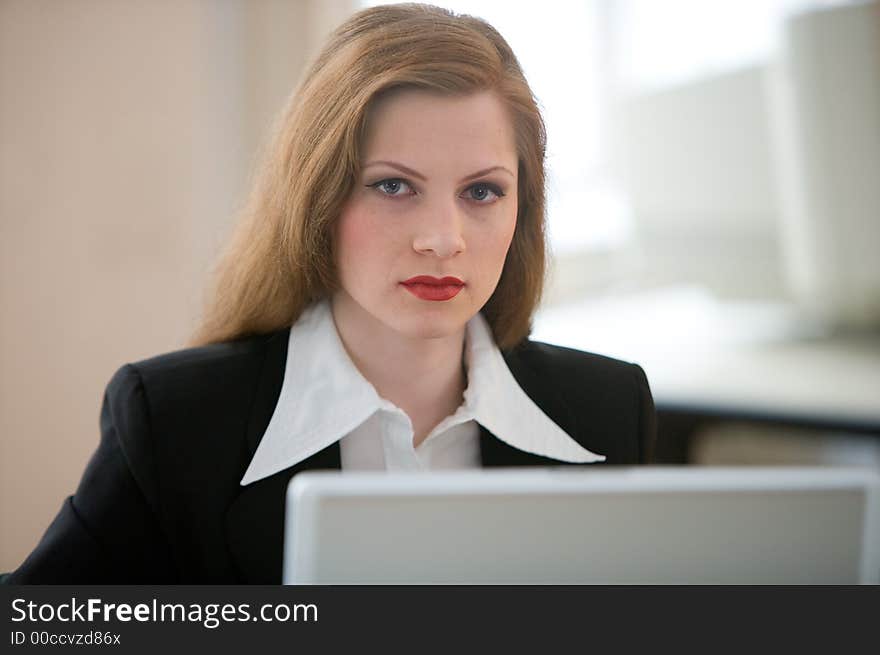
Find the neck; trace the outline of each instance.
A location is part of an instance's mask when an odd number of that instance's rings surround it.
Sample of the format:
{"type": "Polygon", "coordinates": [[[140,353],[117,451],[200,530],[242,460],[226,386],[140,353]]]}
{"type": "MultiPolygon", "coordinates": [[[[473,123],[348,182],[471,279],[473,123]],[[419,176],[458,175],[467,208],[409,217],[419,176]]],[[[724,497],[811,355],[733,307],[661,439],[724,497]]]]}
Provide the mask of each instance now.
{"type": "Polygon", "coordinates": [[[376,389],[379,395],[401,408],[409,417],[413,425],[415,446],[421,443],[437,423],[454,412],[461,403],[466,381],[462,360],[464,341],[464,328],[453,334],[430,338],[412,337],[400,334],[348,301],[336,297],[332,303],[334,321],[341,340],[348,354],[359,371],[376,389]]]}

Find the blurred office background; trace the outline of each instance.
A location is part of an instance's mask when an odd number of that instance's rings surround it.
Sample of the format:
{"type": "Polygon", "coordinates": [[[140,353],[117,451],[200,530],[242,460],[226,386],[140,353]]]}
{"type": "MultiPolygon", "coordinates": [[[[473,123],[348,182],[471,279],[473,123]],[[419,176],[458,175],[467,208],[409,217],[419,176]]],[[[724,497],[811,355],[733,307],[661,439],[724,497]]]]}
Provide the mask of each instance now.
{"type": "MultiPolygon", "coordinates": [[[[554,263],[545,300],[535,324],[534,337],[642,363],[651,381],[660,415],[659,462],[695,464],[880,464],[880,76],[880,4],[807,0],[577,0],[530,2],[463,0],[436,4],[489,19],[512,43],[546,115],[549,138],[549,224],[554,263]]],[[[0,571],[18,566],[75,485],[98,439],[98,413],[104,386],[119,365],[182,346],[196,326],[210,267],[246,194],[251,171],[274,118],[330,30],[355,10],[377,3],[348,0],[4,1],[0,2],[0,516],[0,571]]]]}

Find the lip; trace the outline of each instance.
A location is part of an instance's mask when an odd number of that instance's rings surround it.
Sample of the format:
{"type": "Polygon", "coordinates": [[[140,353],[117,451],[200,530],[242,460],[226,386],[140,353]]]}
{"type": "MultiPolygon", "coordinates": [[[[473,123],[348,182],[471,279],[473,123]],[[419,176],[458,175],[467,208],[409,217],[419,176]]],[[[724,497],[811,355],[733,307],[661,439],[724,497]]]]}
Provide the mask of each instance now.
{"type": "Polygon", "coordinates": [[[426,275],[419,275],[404,281],[402,284],[406,285],[421,284],[439,286],[450,286],[448,285],[464,286],[464,282],[461,280],[453,276],[446,276],[442,278],[438,278],[426,275]]]}
{"type": "Polygon", "coordinates": [[[400,283],[405,287],[407,291],[421,299],[431,301],[445,301],[454,298],[461,290],[465,285],[464,281],[452,276],[446,276],[442,278],[438,278],[431,276],[422,275],[411,278],[400,283]]]}

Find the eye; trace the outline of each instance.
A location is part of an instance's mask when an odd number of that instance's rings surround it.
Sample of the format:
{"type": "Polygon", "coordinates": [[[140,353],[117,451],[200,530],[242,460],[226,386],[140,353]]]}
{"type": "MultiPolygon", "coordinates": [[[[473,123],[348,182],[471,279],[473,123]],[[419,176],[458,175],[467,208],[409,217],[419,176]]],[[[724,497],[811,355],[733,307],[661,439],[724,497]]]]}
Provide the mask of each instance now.
{"type": "Polygon", "coordinates": [[[472,200],[479,204],[490,204],[494,202],[505,195],[497,185],[486,183],[478,183],[466,188],[464,195],[467,199],[472,200]]]}
{"type": "Polygon", "coordinates": [[[414,193],[409,184],[403,180],[398,178],[390,178],[378,181],[367,186],[378,190],[383,195],[394,197],[398,197],[410,195],[414,193]]]}

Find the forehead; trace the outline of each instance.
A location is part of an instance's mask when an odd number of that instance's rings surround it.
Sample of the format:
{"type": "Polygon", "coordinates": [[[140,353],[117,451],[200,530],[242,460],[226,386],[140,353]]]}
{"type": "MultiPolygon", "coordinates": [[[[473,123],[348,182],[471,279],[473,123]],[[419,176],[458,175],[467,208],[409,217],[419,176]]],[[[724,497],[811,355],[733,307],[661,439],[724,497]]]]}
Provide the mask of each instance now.
{"type": "Polygon", "coordinates": [[[395,157],[429,161],[436,157],[451,157],[464,163],[466,159],[498,159],[499,163],[514,164],[517,158],[514,129],[506,107],[494,92],[482,91],[464,95],[447,95],[416,89],[401,89],[389,93],[376,100],[367,114],[365,134],[361,156],[364,161],[395,157]]]}

